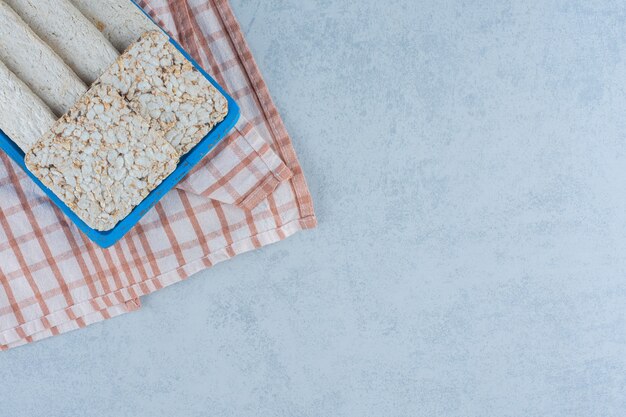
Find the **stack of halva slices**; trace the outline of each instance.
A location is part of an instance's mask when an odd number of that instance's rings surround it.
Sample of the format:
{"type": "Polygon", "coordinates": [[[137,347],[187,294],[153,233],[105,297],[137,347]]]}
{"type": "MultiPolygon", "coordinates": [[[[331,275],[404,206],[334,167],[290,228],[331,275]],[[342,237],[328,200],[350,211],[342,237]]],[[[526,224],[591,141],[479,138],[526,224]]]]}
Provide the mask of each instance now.
{"type": "Polygon", "coordinates": [[[24,152],[27,167],[90,227],[100,231],[110,230],[125,217],[176,168],[179,159],[201,141],[228,113],[227,99],[170,43],[168,38],[129,0],[0,0],[0,127],[24,152]]]}

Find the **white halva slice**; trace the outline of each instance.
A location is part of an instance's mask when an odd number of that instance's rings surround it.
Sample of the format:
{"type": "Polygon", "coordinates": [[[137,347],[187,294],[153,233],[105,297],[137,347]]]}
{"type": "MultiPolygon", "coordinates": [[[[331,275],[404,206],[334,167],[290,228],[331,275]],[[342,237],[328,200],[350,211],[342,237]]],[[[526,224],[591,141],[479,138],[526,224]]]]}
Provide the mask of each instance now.
{"type": "Polygon", "coordinates": [[[110,86],[96,85],[34,145],[26,156],[26,166],[90,227],[102,231],[110,230],[131,211],[176,168],[179,156],[174,148],[138,114],[131,109],[123,98],[110,86]]]}
{"type": "Polygon", "coordinates": [[[119,56],[118,51],[111,45],[100,31],[68,0],[3,0],[14,9],[36,34],[52,48],[57,54],[87,85],[91,85],[119,56]]]}
{"type": "Polygon", "coordinates": [[[122,52],[130,45],[137,40],[144,32],[157,29],[159,28],[130,0],[71,0],[74,5],[97,27],[117,50],[122,52]]]}
{"type": "Polygon", "coordinates": [[[12,139],[24,152],[28,151],[31,147],[55,122],[56,118],[50,109],[16,76],[6,66],[0,62],[0,129],[12,139]]]}
{"type": "Polygon", "coordinates": [[[167,141],[171,143],[181,155],[186,154],[210,132],[214,126],[225,118],[228,112],[228,103],[224,96],[180,53],[161,31],[152,31],[144,34],[139,41],[134,44],[103,74],[98,82],[115,87],[128,101],[130,106],[151,122],[152,127],[161,131],[167,141]]]}
{"type": "Polygon", "coordinates": [[[41,40],[5,1],[0,1],[0,60],[36,94],[40,97],[57,116],[64,114],[88,88],[80,79],[46,43],[41,40]]]}

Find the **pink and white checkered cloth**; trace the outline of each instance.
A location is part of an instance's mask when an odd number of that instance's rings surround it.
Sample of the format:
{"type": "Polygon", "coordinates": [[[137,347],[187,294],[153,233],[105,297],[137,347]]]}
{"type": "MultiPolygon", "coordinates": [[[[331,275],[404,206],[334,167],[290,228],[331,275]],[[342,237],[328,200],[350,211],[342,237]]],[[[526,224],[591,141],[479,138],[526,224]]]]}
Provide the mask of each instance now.
{"type": "Polygon", "coordinates": [[[243,117],[234,130],[176,189],[172,191],[122,240],[111,248],[102,249],[88,241],[6,155],[0,155],[0,351],[72,330],[140,308],[139,297],[184,279],[197,272],[239,254],[283,239],[298,231],[315,227],[316,221],[310,194],[289,137],[227,0],[142,0],[141,5],[238,101],[243,117]]]}

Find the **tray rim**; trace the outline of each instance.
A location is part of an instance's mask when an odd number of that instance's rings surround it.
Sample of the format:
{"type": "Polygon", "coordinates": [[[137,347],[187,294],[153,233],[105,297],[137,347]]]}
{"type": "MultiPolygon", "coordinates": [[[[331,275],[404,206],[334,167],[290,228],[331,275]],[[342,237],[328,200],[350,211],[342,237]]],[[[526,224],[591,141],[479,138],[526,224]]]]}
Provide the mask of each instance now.
{"type": "MultiPolygon", "coordinates": [[[[52,201],[77,227],[84,234],[92,241],[102,248],[109,248],[120,240],[170,191],[234,128],[240,117],[240,109],[235,101],[182,47],[179,43],[166,33],[170,41],[194,66],[226,99],[228,103],[228,112],[225,118],[219,123],[193,148],[186,154],[182,156],[176,169],[138,205],[123,219],[118,222],[115,227],[107,231],[99,231],[90,227],[82,220],[52,191],[48,188],[26,167],[24,159],[25,154],[0,128],[0,147],[13,161],[19,165],[22,169],[52,201]]],[[[155,26],[161,30],[158,25],[155,26]]]]}

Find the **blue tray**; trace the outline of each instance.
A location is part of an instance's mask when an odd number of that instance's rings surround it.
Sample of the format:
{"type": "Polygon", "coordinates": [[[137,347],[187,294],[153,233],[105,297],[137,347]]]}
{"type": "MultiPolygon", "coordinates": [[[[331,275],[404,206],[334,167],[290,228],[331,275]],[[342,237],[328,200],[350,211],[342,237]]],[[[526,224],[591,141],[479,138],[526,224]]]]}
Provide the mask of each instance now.
{"type": "Polygon", "coordinates": [[[213,78],[206,73],[175,40],[170,38],[170,42],[227,98],[229,111],[225,119],[214,127],[210,133],[190,151],[182,157],[176,170],[171,174],[156,188],[126,217],[122,220],[111,230],[104,232],[93,229],[84,222],[35,176],[27,168],[24,161],[25,153],[5,134],[0,129],[0,148],[28,174],[33,180],[61,210],[88,238],[103,248],[107,248],[113,245],[118,241],[168,192],[186,176],[195,165],[199,163],[202,158],[221,141],[236,124],[240,116],[240,110],[236,103],[213,78]]]}

